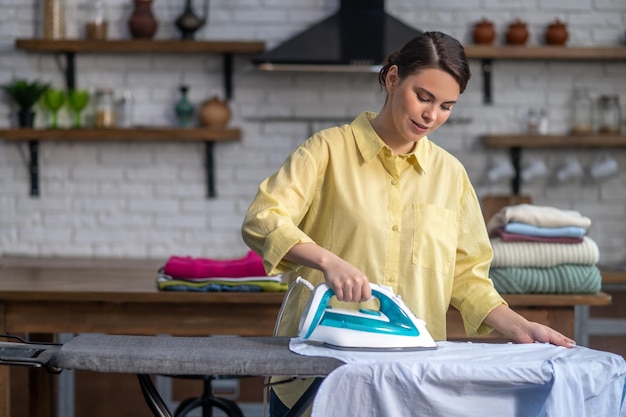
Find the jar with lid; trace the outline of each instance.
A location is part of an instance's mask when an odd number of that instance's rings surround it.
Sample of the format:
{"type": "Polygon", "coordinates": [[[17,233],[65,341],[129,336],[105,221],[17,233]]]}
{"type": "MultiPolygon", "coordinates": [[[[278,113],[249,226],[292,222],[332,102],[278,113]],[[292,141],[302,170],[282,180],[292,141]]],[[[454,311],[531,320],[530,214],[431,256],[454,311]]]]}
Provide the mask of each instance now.
{"type": "Polygon", "coordinates": [[[122,97],[117,100],[117,110],[116,125],[120,127],[126,128],[130,128],[134,126],[133,115],[133,105],[134,101],[132,93],[129,91],[125,91],[122,95],[122,97]]]}
{"type": "Polygon", "coordinates": [[[593,133],[593,123],[594,103],[592,98],[587,89],[583,88],[575,89],[572,102],[571,125],[570,133],[574,135],[581,135],[593,133]]]}
{"type": "Polygon", "coordinates": [[[114,127],[116,123],[115,112],[115,105],[114,101],[113,90],[108,88],[100,88],[96,90],[95,107],[94,126],[99,128],[114,127]]]}
{"type": "Polygon", "coordinates": [[[84,12],[85,16],[84,33],[86,39],[95,40],[103,40],[107,38],[108,23],[106,17],[105,3],[100,0],[89,0],[84,6],[84,12]]]}
{"type": "Polygon", "coordinates": [[[621,109],[618,96],[614,94],[608,95],[601,95],[598,101],[598,133],[613,134],[620,133],[621,129],[621,109]]]}

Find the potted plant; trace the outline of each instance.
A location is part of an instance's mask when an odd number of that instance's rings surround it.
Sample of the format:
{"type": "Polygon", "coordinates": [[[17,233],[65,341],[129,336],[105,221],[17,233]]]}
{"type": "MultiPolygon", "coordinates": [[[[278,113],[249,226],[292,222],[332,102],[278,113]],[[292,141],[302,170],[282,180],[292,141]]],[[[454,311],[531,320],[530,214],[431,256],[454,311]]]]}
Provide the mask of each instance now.
{"type": "Polygon", "coordinates": [[[40,99],[45,92],[51,85],[37,81],[30,82],[23,79],[17,79],[1,86],[3,91],[9,96],[18,107],[18,122],[21,127],[32,127],[34,122],[34,117],[35,113],[33,109],[34,106],[40,99]]]}

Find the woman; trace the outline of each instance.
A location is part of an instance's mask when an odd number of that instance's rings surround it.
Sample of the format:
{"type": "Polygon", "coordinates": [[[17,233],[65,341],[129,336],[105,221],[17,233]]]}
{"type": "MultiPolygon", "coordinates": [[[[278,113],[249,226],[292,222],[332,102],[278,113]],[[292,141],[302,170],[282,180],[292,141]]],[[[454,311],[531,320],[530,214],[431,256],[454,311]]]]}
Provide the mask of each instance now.
{"type": "MultiPolygon", "coordinates": [[[[547,342],[562,346],[574,346],[574,341],[546,326],[528,321],[511,310],[494,288],[488,274],[492,251],[478,200],[464,168],[457,159],[429,140],[427,136],[446,121],[471,76],[462,45],[452,37],[439,32],[426,32],[408,42],[398,51],[390,55],[379,74],[379,82],[388,94],[379,114],[364,112],[350,124],[320,131],[297,148],[276,173],[262,182],[243,223],[242,232],[245,243],[264,257],[265,270],[270,274],[294,270],[314,284],[326,281],[340,301],[355,302],[367,300],[371,295],[370,282],[391,286],[413,312],[424,321],[435,340],[446,339],[446,313],[450,304],[461,312],[468,335],[481,335],[495,329],[518,343],[547,342]]],[[[301,289],[292,295],[281,320],[278,335],[294,335],[309,293],[301,289]]],[[[289,407],[302,389],[285,384],[274,388],[282,403],[289,407]]],[[[274,399],[270,412],[279,415],[283,405],[274,399]]]]}

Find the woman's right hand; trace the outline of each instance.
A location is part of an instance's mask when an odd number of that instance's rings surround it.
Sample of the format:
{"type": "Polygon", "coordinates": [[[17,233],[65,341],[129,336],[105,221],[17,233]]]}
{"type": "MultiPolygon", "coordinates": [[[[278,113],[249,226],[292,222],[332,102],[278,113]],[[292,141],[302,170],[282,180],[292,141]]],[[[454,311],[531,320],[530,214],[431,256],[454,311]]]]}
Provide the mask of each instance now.
{"type": "Polygon", "coordinates": [[[293,246],[284,258],[298,264],[317,269],[324,273],[325,279],[330,288],[334,290],[336,297],[339,301],[354,302],[359,302],[369,300],[372,294],[370,285],[366,276],[358,269],[333,253],[313,243],[303,243],[293,246]]]}
{"type": "Polygon", "coordinates": [[[338,257],[335,258],[326,266],[322,269],[327,283],[334,291],[336,296],[339,301],[353,302],[357,302],[369,300],[372,294],[368,279],[362,272],[349,263],[338,257]]]}

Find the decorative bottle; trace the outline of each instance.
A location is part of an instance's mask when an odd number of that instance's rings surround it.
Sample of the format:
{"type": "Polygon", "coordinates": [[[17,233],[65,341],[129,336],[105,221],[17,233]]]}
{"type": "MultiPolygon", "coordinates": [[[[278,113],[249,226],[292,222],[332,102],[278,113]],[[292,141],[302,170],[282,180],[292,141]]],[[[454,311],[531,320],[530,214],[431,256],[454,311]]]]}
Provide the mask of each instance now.
{"type": "Polygon", "coordinates": [[[194,112],[194,108],[187,98],[189,87],[185,85],[182,85],[178,88],[181,94],[181,98],[176,102],[175,107],[175,111],[180,127],[189,127],[193,118],[194,112]]]}
{"type": "Polygon", "coordinates": [[[175,24],[181,32],[182,39],[193,40],[196,32],[198,30],[206,23],[208,16],[208,6],[209,0],[204,0],[203,7],[203,16],[201,17],[196,15],[192,7],[192,0],[186,0],[185,8],[182,14],[176,19],[175,24]]]}

